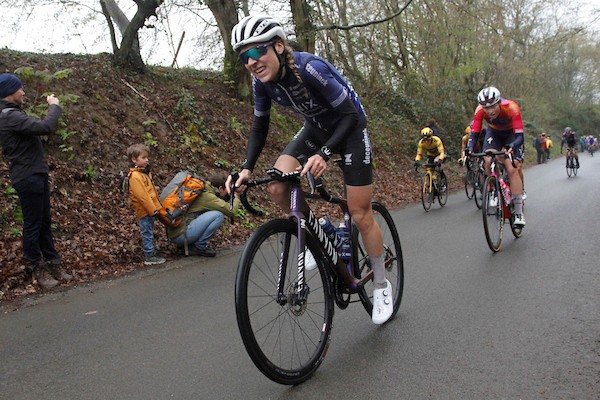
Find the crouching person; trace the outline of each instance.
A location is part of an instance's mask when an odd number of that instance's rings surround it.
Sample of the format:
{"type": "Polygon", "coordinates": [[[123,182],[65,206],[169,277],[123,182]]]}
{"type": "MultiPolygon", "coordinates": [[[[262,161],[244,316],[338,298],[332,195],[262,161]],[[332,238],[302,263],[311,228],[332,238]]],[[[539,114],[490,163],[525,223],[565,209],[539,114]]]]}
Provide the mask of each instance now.
{"type": "Polygon", "coordinates": [[[207,245],[209,241],[223,223],[226,217],[234,217],[236,212],[240,206],[239,193],[235,194],[233,209],[230,209],[230,205],[227,198],[227,193],[225,189],[225,181],[227,176],[216,174],[207,180],[204,192],[195,199],[187,211],[184,220],[179,226],[167,228],[167,235],[169,240],[175,244],[186,254],[197,256],[210,257],[214,257],[216,253],[215,249],[207,245]]]}

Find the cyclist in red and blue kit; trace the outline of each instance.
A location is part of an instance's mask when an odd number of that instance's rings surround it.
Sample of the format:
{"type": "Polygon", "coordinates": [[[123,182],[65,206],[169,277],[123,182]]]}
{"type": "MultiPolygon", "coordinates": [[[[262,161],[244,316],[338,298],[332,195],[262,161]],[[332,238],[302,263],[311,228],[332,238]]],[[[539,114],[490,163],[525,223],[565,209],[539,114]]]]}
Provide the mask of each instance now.
{"type": "MultiPolygon", "coordinates": [[[[572,131],[570,127],[566,127],[562,136],[562,140],[566,145],[567,149],[571,150],[576,161],[576,168],[580,167],[577,150],[577,146],[578,140],[576,133],[572,131]]],[[[567,162],[566,167],[569,168],[568,161],[569,150],[565,154],[567,162]]]]}
{"type": "MultiPolygon", "coordinates": [[[[357,94],[351,86],[328,61],[313,54],[293,51],[287,42],[286,35],[281,25],[271,17],[264,15],[244,17],[232,30],[232,45],[245,67],[253,76],[254,108],[254,118],[247,145],[246,160],[242,165],[235,187],[243,188],[244,182],[248,180],[267,139],[272,102],[294,109],[304,117],[304,125],[279,156],[274,167],[285,173],[302,169],[302,176],[309,171],[318,179],[327,169],[327,162],[334,153],[342,155],[342,166],[349,210],[362,236],[372,266],[374,287],[372,321],[377,324],[382,324],[390,318],[393,312],[392,285],[386,278],[383,241],[380,228],[375,220],[371,206],[373,194],[372,154],[366,116],[357,94]],[[301,155],[309,156],[306,165],[302,168],[297,158],[301,155]]],[[[274,201],[287,213],[290,209],[290,184],[281,182],[272,182],[268,189],[274,201]]],[[[231,181],[231,175],[227,182],[227,189],[231,181]]]]}
{"type": "MultiPolygon", "coordinates": [[[[504,158],[503,163],[508,174],[513,195],[514,215],[514,225],[520,227],[525,227],[525,219],[523,213],[523,182],[520,170],[523,158],[524,148],[524,127],[520,109],[517,103],[511,100],[501,98],[499,90],[494,87],[487,87],[478,92],[478,105],[475,111],[471,132],[466,152],[471,153],[482,131],[484,119],[488,125],[485,134],[483,151],[498,151],[504,148],[508,154],[512,154],[515,165],[514,167],[508,158],[504,158]]],[[[491,157],[485,157],[485,171],[490,174],[491,157]]]]}

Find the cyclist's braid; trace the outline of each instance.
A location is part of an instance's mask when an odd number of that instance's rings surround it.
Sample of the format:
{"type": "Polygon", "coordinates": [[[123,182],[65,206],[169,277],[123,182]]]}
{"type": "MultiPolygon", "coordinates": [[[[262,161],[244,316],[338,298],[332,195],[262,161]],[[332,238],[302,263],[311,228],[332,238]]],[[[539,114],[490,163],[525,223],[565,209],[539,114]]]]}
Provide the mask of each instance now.
{"type": "Polygon", "coordinates": [[[306,96],[310,96],[308,90],[301,77],[296,67],[295,61],[293,53],[293,49],[288,45],[286,43],[284,53],[285,51],[285,60],[288,67],[293,73],[297,80],[303,85],[305,92],[306,96]]]}

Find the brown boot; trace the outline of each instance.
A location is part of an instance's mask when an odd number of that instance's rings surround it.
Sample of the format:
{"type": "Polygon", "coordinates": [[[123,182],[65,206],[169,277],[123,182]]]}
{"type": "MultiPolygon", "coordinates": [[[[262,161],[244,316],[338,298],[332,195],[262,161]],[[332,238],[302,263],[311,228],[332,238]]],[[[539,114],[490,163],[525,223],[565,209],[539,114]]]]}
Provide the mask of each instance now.
{"type": "Polygon", "coordinates": [[[59,261],[59,263],[49,262],[48,264],[50,273],[51,273],[54,278],[59,281],[69,281],[73,279],[73,276],[67,273],[61,265],[59,261]]]}
{"type": "Polygon", "coordinates": [[[41,263],[34,267],[33,272],[33,277],[42,288],[47,289],[57,286],[59,282],[53,278],[48,268],[45,263],[41,263]]]}

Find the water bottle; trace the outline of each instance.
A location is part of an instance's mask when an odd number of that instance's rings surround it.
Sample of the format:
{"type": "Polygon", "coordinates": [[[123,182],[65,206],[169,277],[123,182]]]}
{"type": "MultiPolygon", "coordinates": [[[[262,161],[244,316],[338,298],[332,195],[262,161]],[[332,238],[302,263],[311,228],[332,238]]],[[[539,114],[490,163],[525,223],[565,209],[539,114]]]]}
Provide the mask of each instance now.
{"type": "Polygon", "coordinates": [[[339,239],[337,235],[336,230],[333,224],[328,218],[324,217],[318,219],[318,221],[328,238],[331,240],[335,247],[339,252],[340,243],[339,239]]]}
{"type": "Polygon", "coordinates": [[[345,222],[341,222],[337,230],[337,235],[341,243],[339,253],[340,251],[340,256],[344,262],[348,262],[351,257],[350,240],[350,236],[349,231],[346,227],[345,222]]]}
{"type": "Polygon", "coordinates": [[[510,204],[511,200],[511,197],[510,188],[502,177],[501,177],[499,181],[500,183],[502,193],[504,197],[505,202],[507,205],[510,204]]]}

